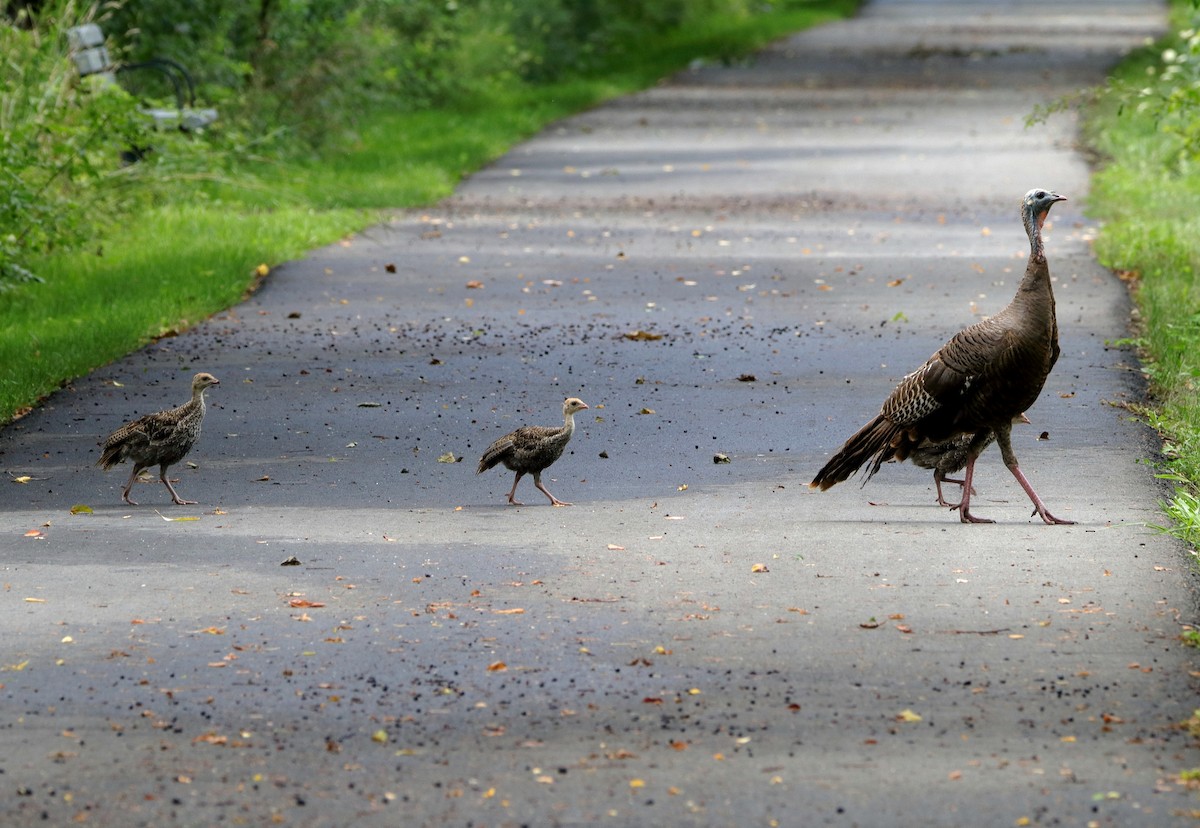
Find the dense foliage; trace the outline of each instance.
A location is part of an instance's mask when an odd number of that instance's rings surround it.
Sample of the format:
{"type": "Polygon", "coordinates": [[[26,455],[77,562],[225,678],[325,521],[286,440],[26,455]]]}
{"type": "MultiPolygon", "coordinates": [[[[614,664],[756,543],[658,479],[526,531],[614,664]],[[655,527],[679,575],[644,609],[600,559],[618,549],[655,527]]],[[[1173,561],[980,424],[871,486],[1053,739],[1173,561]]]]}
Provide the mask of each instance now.
{"type": "Polygon", "coordinates": [[[1194,3],[1176,3],[1173,15],[1174,31],[1161,42],[1141,50],[1125,61],[1089,108],[1087,134],[1102,163],[1093,180],[1090,209],[1105,225],[1095,247],[1101,261],[1126,276],[1134,287],[1138,310],[1136,337],[1154,399],[1141,413],[1163,434],[1167,476],[1178,484],[1173,499],[1165,505],[1174,530],[1194,544],[1200,543],[1200,381],[1200,284],[1195,277],[1200,266],[1200,123],[1195,116],[1200,103],[1200,21],[1194,3]]]}
{"type": "MultiPolygon", "coordinates": [[[[415,112],[432,106],[469,108],[523,83],[545,83],[609,66],[650,31],[664,33],[715,13],[746,16],[772,8],[761,0],[249,0],[144,0],[87,5],[86,0],[25,0],[0,5],[0,280],[0,289],[33,276],[27,268],[30,257],[50,251],[75,249],[149,205],[172,199],[204,197],[204,189],[178,187],[178,183],[222,180],[235,168],[239,182],[252,185],[255,157],[273,159],[327,155],[356,142],[360,113],[415,112]],[[220,109],[219,125],[205,134],[155,132],[140,107],[173,100],[172,91],[154,72],[123,73],[118,86],[76,76],[69,59],[66,29],[89,20],[102,25],[114,58],[131,63],[162,56],[187,66],[196,83],[198,102],[220,109]],[[119,163],[132,152],[142,157],[138,164],[119,163]]],[[[774,0],[781,5],[805,5],[805,0],[774,0]]]]}

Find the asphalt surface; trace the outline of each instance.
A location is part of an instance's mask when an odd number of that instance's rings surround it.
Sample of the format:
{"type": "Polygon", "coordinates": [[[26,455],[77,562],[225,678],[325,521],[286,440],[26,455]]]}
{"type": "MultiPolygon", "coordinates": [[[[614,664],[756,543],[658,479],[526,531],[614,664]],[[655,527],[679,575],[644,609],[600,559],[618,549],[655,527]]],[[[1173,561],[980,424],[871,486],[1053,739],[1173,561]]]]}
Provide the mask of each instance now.
{"type": "Polygon", "coordinates": [[[1121,407],[1145,393],[1133,354],[1107,343],[1128,333],[1126,289],[1090,257],[1086,169],[1069,115],[1026,130],[1031,107],[1101,78],[1108,65],[1165,24],[1161,6],[1138,0],[1039,3],[873,2],[856,19],[794,36],[740,66],[707,66],[554,126],[463,184],[455,198],[277,268],[245,304],[77,381],[0,434],[0,466],[14,479],[1,485],[0,823],[10,825],[87,823],[105,825],[1188,825],[1200,803],[1174,776],[1200,764],[1194,741],[1179,726],[1196,706],[1193,653],[1179,644],[1180,624],[1196,621],[1194,571],[1185,547],[1148,529],[1165,491],[1153,475],[1154,437],[1121,407]],[[931,473],[903,464],[818,494],[805,485],[839,444],[872,416],[893,385],[959,328],[1005,306],[1029,251],[1017,214],[1020,196],[1037,185],[1066,194],[1046,230],[1064,353],[1013,446],[1048,507],[1077,526],[1043,526],[993,449],[979,462],[974,512],[998,523],[969,527],[935,504],[931,473]],[[95,469],[101,439],[128,417],[180,403],[195,370],[219,376],[193,464],[173,470],[193,507],[174,507],[157,481],[135,486],[136,509],[119,502],[125,472],[95,469]],[[578,395],[591,406],[546,484],[574,508],[553,508],[524,480],[524,508],[507,507],[508,472],[473,473],[486,444],[519,424],[557,424],[563,397],[578,395]]]}

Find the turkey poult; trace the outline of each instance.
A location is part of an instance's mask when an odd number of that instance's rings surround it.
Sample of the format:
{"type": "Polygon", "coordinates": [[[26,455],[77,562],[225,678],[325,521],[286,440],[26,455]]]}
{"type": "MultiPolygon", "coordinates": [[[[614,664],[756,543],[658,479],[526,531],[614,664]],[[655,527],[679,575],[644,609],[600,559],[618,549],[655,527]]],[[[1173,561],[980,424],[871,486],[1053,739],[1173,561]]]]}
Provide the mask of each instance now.
{"type": "Polygon", "coordinates": [[[512,488],[508,494],[508,503],[519,506],[525,505],[515,500],[515,492],[520,479],[526,474],[532,474],[535,486],[548,497],[554,506],[569,506],[573,504],[558,499],[545,488],[541,481],[541,473],[561,456],[575,429],[574,414],[589,408],[580,398],[567,398],[563,404],[564,425],[560,427],[528,426],[520,428],[498,439],[484,452],[477,469],[479,475],[499,464],[516,473],[512,488]]]}
{"type": "MultiPolygon", "coordinates": [[[[954,508],[959,504],[951,504],[944,499],[942,487],[943,482],[963,485],[963,480],[945,476],[963,470],[968,461],[973,435],[963,434],[942,442],[923,441],[912,449],[907,459],[919,467],[934,470],[934,480],[937,493],[937,503],[942,506],[954,508]]],[[[995,439],[995,434],[990,432],[984,443],[977,449],[981,454],[995,439]]],[[[1014,424],[1021,423],[1030,424],[1028,417],[1023,413],[1013,420],[1014,424]]]]}
{"type": "Polygon", "coordinates": [[[160,471],[160,479],[170,492],[173,502],[178,505],[194,505],[195,501],[182,500],[166,476],[168,467],[181,461],[193,447],[200,434],[205,411],[204,391],[219,382],[212,374],[201,372],[194,375],[191,383],[192,395],[189,401],[176,408],[146,415],[119,428],[108,437],[104,444],[98,465],[107,470],[126,460],[130,460],[134,467],[123,491],[123,500],[132,505],[139,505],[130,498],[131,489],[138,475],[144,469],[158,464],[160,471]]]}
{"type": "Polygon", "coordinates": [[[1032,189],[1023,198],[1021,214],[1031,247],[1027,268],[1012,302],[996,315],[958,332],[918,370],[906,376],[884,403],[879,414],[847,441],[816,475],[809,487],[824,490],[850,477],[869,461],[868,481],[888,459],[904,460],[924,441],[937,443],[968,436],[962,500],[957,507],[961,522],[989,523],[994,521],[972,515],[969,509],[975,460],[993,437],[999,445],[1003,461],[1034,504],[1034,512],[1047,524],[1073,524],[1050,513],[1020,469],[1010,439],[1013,419],[1033,405],[1060,353],[1054,298],[1040,231],[1052,204],[1067,199],[1047,189],[1032,189]]]}

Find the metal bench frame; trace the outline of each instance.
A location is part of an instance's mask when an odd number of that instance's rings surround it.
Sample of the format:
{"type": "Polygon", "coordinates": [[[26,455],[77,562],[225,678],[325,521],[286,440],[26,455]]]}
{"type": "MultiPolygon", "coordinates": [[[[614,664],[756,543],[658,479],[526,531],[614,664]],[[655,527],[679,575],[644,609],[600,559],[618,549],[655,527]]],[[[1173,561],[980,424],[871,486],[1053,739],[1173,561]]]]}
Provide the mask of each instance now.
{"type": "Polygon", "coordinates": [[[107,49],[103,32],[98,24],[88,23],[68,29],[68,38],[71,59],[81,77],[95,76],[108,83],[116,84],[116,76],[123,73],[149,69],[158,71],[167,79],[173,90],[177,105],[175,109],[143,108],[142,112],[152,119],[157,128],[176,128],[189,132],[203,129],[217,120],[217,110],[212,108],[196,108],[194,85],[190,75],[182,65],[170,59],[158,57],[142,62],[114,65],[107,49]]]}

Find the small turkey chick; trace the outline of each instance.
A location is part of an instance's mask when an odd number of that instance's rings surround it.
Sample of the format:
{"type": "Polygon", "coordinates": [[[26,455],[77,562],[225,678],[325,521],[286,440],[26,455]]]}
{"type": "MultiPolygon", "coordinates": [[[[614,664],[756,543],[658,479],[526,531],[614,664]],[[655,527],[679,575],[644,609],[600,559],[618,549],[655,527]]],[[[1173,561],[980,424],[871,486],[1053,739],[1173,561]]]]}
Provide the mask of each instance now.
{"type": "Polygon", "coordinates": [[[211,386],[219,384],[219,380],[209,373],[199,372],[193,377],[191,385],[192,395],[189,401],[175,408],[146,415],[119,428],[106,439],[98,465],[107,470],[128,459],[134,467],[122,493],[123,500],[132,505],[139,505],[129,497],[132,487],[137,477],[143,469],[158,465],[160,470],[160,479],[170,492],[173,502],[178,505],[193,505],[195,501],[182,500],[167,478],[167,468],[181,461],[193,447],[199,437],[205,412],[204,391],[211,386]]]}
{"type": "Polygon", "coordinates": [[[541,481],[541,473],[561,456],[575,429],[574,414],[589,407],[581,399],[572,397],[565,400],[563,404],[564,425],[560,427],[524,426],[498,439],[490,445],[481,458],[477,470],[478,475],[500,464],[516,474],[512,488],[508,494],[508,502],[513,505],[525,505],[515,500],[515,492],[520,479],[526,474],[532,474],[535,486],[546,495],[553,506],[568,506],[573,504],[558,499],[545,488],[541,481]]]}
{"type": "MultiPolygon", "coordinates": [[[[945,482],[963,485],[965,481],[945,476],[964,469],[969,459],[971,444],[976,435],[963,434],[939,443],[935,443],[927,440],[913,448],[907,458],[919,467],[934,470],[934,479],[937,492],[937,503],[942,506],[953,508],[959,505],[947,502],[944,498],[941,484],[945,482]]],[[[980,444],[977,449],[981,453],[996,439],[993,431],[989,430],[980,435],[980,444]]],[[[1012,420],[1014,424],[1031,422],[1023,412],[1012,420]]]]}

